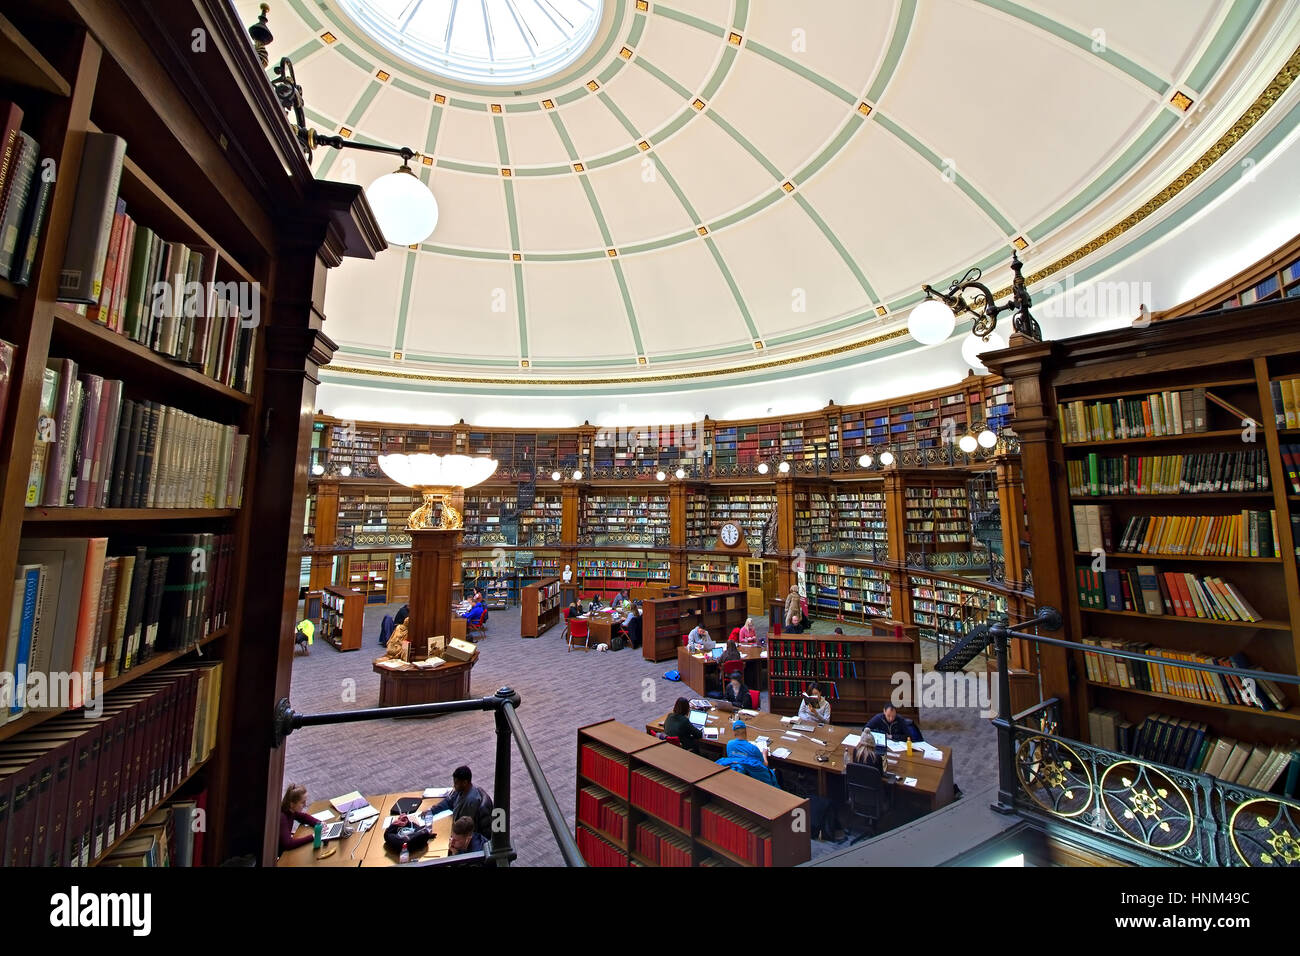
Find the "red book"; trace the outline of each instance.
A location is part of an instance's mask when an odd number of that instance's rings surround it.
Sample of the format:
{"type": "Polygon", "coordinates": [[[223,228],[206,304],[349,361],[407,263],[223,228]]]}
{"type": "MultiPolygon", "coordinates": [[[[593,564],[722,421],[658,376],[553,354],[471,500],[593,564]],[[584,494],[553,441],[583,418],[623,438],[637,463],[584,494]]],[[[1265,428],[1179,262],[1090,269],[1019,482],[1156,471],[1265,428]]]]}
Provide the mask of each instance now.
{"type": "Polygon", "coordinates": [[[98,304],[89,306],[86,315],[92,321],[108,326],[119,257],[122,253],[122,243],[126,223],[125,200],[118,198],[113,218],[104,270],[101,279],[101,289],[98,304]]]}
{"type": "Polygon", "coordinates": [[[108,326],[113,331],[122,332],[126,298],[129,290],[130,269],[136,231],[136,225],[130,216],[126,214],[124,224],[122,240],[116,261],[112,300],[109,307],[108,326]]]}

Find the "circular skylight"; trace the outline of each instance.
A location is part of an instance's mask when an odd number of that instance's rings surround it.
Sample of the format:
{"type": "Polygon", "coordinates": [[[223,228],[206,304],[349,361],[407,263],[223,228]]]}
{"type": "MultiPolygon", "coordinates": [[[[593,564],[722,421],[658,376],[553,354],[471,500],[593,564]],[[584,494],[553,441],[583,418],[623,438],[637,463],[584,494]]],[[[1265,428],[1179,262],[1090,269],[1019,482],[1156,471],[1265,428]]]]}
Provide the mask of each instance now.
{"type": "Polygon", "coordinates": [[[454,79],[484,84],[515,85],[548,77],[570,65],[590,45],[600,24],[603,0],[337,0],[343,8],[364,29],[390,51],[421,68],[454,79]]]}

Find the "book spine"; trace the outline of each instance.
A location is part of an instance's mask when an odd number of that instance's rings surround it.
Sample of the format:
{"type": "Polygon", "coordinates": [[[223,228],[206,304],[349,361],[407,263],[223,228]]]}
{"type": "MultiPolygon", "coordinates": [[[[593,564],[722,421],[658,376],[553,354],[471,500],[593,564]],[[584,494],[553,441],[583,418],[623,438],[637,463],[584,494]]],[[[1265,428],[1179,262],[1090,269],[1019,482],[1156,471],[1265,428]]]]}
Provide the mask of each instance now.
{"type": "Polygon", "coordinates": [[[126,146],[123,139],[114,134],[86,133],[81,165],[59,283],[60,300],[94,305],[99,303],[102,289],[100,280],[108,250],[126,146]]]}

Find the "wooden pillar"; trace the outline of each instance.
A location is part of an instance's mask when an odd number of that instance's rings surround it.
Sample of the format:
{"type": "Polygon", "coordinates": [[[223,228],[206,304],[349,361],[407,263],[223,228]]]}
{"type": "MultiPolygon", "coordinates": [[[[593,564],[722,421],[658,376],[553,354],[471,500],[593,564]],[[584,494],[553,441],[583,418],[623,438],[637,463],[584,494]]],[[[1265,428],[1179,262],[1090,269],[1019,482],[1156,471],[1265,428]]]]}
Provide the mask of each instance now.
{"type": "Polygon", "coordinates": [[[682,481],[673,481],[669,487],[670,544],[672,549],[670,553],[669,585],[685,587],[687,578],[686,535],[686,517],[687,501],[693,489],[682,481]]]}
{"type": "Polygon", "coordinates": [[[428,640],[434,636],[450,636],[454,585],[460,582],[460,552],[463,536],[462,530],[429,529],[411,531],[411,574],[409,606],[410,614],[407,624],[410,637],[410,656],[413,661],[428,657],[428,640]]]}
{"type": "Polygon", "coordinates": [[[795,546],[795,486],[794,479],[790,477],[780,477],[775,480],[777,519],[777,554],[778,558],[777,575],[777,585],[778,597],[783,601],[788,594],[790,587],[798,582],[790,562],[795,546]]]}
{"type": "Polygon", "coordinates": [[[562,543],[571,546],[577,544],[581,501],[580,490],[579,486],[567,480],[562,487],[562,543]]]}
{"type": "Polygon", "coordinates": [[[909,624],[913,623],[910,595],[910,578],[906,569],[907,544],[905,535],[906,521],[906,476],[894,468],[885,472],[884,485],[889,564],[891,568],[890,585],[891,613],[892,619],[909,624]]]}
{"type": "MultiPolygon", "coordinates": [[[[336,543],[339,491],[339,484],[335,482],[321,482],[316,485],[316,513],[313,542],[316,548],[330,548],[336,543]]],[[[333,554],[313,554],[311,558],[311,567],[309,583],[310,590],[319,590],[326,586],[333,584],[333,554]]]]}
{"type": "Polygon", "coordinates": [[[1005,456],[996,461],[996,478],[1005,562],[1005,583],[1009,589],[1019,591],[1024,590],[1024,568],[1023,551],[1020,544],[1025,512],[1020,459],[1015,456],[1005,456]]]}

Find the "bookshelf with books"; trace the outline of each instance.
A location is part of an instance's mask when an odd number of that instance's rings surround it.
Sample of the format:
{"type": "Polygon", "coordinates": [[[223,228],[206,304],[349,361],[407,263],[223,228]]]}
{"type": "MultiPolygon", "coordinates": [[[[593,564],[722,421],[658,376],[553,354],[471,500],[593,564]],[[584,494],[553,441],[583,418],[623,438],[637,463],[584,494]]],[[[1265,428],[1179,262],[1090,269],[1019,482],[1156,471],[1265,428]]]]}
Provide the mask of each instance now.
{"type": "Polygon", "coordinates": [[[930,480],[915,476],[909,477],[905,493],[905,523],[904,532],[906,549],[909,554],[929,555],[941,552],[969,551],[971,546],[968,494],[962,476],[930,480]]]}
{"type": "Polygon", "coordinates": [[[647,600],[643,602],[643,657],[651,662],[676,659],[677,649],[682,645],[684,637],[697,625],[703,625],[718,639],[725,639],[733,628],[742,626],[747,616],[747,594],[744,590],[736,589],[647,600]]]}
{"type": "Polygon", "coordinates": [[[879,555],[882,559],[888,555],[888,530],[886,496],[881,483],[877,483],[834,486],[830,498],[833,520],[833,535],[836,553],[879,555]]]}
{"type": "Polygon", "coordinates": [[[491,551],[467,549],[462,552],[461,559],[463,593],[468,597],[474,589],[482,590],[486,607],[490,610],[504,610],[518,601],[518,584],[514,569],[513,551],[502,548],[491,551]]]}
{"type": "Polygon", "coordinates": [[[594,595],[609,597],[616,591],[656,584],[666,584],[669,579],[670,562],[667,554],[629,549],[620,551],[580,551],[573,569],[581,596],[589,598],[594,595]]]}
{"type": "Polygon", "coordinates": [[[866,621],[874,617],[891,617],[890,571],[872,566],[817,560],[808,562],[806,569],[810,616],[825,619],[866,621]]]}
{"type": "MultiPolygon", "coordinates": [[[[883,709],[896,685],[890,678],[900,672],[911,674],[913,665],[920,663],[920,651],[915,628],[890,620],[871,620],[871,635],[840,635],[788,634],[768,639],[768,679],[769,709],[773,714],[797,715],[802,696],[813,682],[819,683],[824,696],[830,701],[835,723],[862,724],[883,709]]],[[[916,716],[915,708],[901,708],[905,716],[916,716]]]]}
{"type": "Polygon", "coordinates": [[[735,560],[722,555],[706,557],[697,555],[688,558],[687,567],[687,586],[694,590],[702,589],[707,591],[736,589],[739,584],[739,567],[735,560]]]}
{"type": "Polygon", "coordinates": [[[327,587],[322,590],[320,602],[320,618],[317,636],[340,651],[360,650],[362,643],[362,634],[364,627],[364,609],[367,602],[365,593],[343,588],[327,587]]]}
{"type": "Polygon", "coordinates": [[[348,590],[356,592],[363,597],[365,604],[384,604],[392,602],[390,582],[392,560],[389,555],[368,552],[361,554],[346,554],[345,586],[348,590]]]}
{"type": "Polygon", "coordinates": [[[463,513],[464,526],[463,543],[468,546],[517,543],[517,532],[518,496],[514,493],[478,488],[466,492],[463,513]]]}
{"type": "Polygon", "coordinates": [[[612,489],[590,490],[582,500],[582,522],[579,532],[580,540],[596,546],[608,545],[644,547],[663,547],[669,544],[669,496],[665,493],[634,494],[617,492],[612,489]]]}
{"type": "Polygon", "coordinates": [[[814,554],[837,550],[836,544],[837,540],[833,527],[833,516],[830,487],[822,485],[810,486],[797,485],[794,491],[794,522],[796,546],[804,549],[807,553],[814,554]]]}
{"type": "Polygon", "coordinates": [[[585,859],[593,866],[795,866],[812,858],[809,828],[796,825],[796,815],[808,813],[808,801],[721,767],[716,763],[611,720],[578,729],[576,837],[585,859]]]}
{"type": "MultiPolygon", "coordinates": [[[[1022,451],[1030,531],[1035,543],[1035,600],[1063,608],[1068,636],[1182,660],[1208,661],[1295,675],[1300,598],[1294,554],[1285,404],[1278,417],[1276,380],[1300,375],[1300,355],[1293,332],[1300,302],[1277,301],[1056,342],[1050,360],[1031,345],[1008,349],[996,359],[1017,389],[1017,407],[1042,391],[1041,418],[1017,423],[1042,437],[1031,456],[1022,451]],[[1132,360],[1139,351],[1152,357],[1148,363],[1132,360]]],[[[1068,732],[1183,768],[1207,768],[1206,741],[1229,740],[1260,759],[1297,737],[1300,708],[1294,685],[1278,684],[1276,697],[1260,689],[1253,703],[1243,698],[1237,681],[1139,662],[1106,662],[1098,655],[1070,652],[1081,680],[1072,688],[1066,676],[1065,651],[1042,650],[1044,695],[1063,695],[1068,732]],[[1153,746],[1138,734],[1174,722],[1199,726],[1199,749],[1153,746]]],[[[1230,773],[1226,778],[1252,787],[1252,782],[1230,773]]]]}
{"type": "Polygon", "coordinates": [[[520,547],[541,547],[547,545],[559,545],[562,537],[562,497],[558,494],[536,494],[531,506],[523,507],[522,502],[518,512],[517,543],[520,547]]]}
{"type": "Polygon", "coordinates": [[[966,580],[956,577],[945,577],[910,574],[912,622],[919,626],[922,639],[934,641],[941,657],[977,625],[989,622],[993,615],[1007,615],[1009,606],[1006,594],[982,580],[966,580]]]}
{"type": "Polygon", "coordinates": [[[560,621],[562,617],[560,586],[561,582],[558,577],[550,577],[522,587],[520,593],[521,623],[521,636],[527,638],[536,638],[560,621]]]}
{"type": "MultiPolygon", "coordinates": [[[[709,506],[709,533],[716,537],[717,529],[727,522],[738,524],[751,547],[762,546],[766,527],[772,513],[776,508],[776,495],[769,487],[757,486],[737,486],[720,489],[711,489],[708,496],[709,506]]],[[[706,536],[705,544],[710,540],[706,536]]]]}
{"type": "MultiPolygon", "coordinates": [[[[276,833],[273,809],[239,795],[279,790],[279,771],[265,749],[232,747],[232,739],[256,739],[288,678],[295,602],[266,581],[284,580],[306,524],[298,484],[312,427],[298,415],[270,415],[269,408],[314,408],[316,371],[334,352],[319,328],[327,270],[346,256],[373,257],[383,242],[358,186],[316,183],[231,5],[213,0],[141,5],[106,0],[92,4],[9,4],[0,18],[5,64],[0,100],[0,233],[0,351],[7,373],[0,385],[0,514],[0,619],[18,623],[0,635],[0,650],[9,671],[100,673],[106,690],[100,717],[81,713],[82,693],[40,706],[25,697],[0,728],[7,766],[22,758],[19,776],[71,754],[106,812],[63,840],[33,846],[16,830],[29,862],[82,865],[134,857],[147,816],[182,787],[208,797],[204,845],[194,862],[209,864],[246,851],[269,863],[276,833]],[[112,778],[113,747],[140,747],[147,738],[155,743],[137,781],[112,778]],[[108,807],[126,791],[138,794],[125,818],[110,825],[108,807]],[[208,56],[188,55],[194,23],[204,23],[208,56]]],[[[0,798],[8,806],[18,777],[6,776],[0,798]]]]}
{"type": "Polygon", "coordinates": [[[712,523],[710,515],[710,494],[707,486],[691,486],[687,491],[685,506],[685,534],[684,546],[688,548],[706,548],[716,539],[716,526],[712,523]]]}

